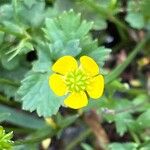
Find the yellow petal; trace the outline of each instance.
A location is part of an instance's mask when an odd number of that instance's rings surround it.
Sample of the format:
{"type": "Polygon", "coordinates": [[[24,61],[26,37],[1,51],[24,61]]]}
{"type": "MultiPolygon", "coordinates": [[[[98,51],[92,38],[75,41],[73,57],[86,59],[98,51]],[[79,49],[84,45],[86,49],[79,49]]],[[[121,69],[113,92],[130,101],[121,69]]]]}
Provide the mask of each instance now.
{"type": "Polygon", "coordinates": [[[95,77],[91,80],[89,85],[86,90],[88,94],[91,98],[96,99],[102,96],[104,88],[104,79],[102,75],[99,75],[95,77]]]}
{"type": "Polygon", "coordinates": [[[93,76],[100,74],[99,73],[99,68],[96,62],[90,57],[86,56],[82,56],[80,59],[81,67],[88,75],[93,76]]]}
{"type": "Polygon", "coordinates": [[[64,56],[60,58],[59,58],[53,66],[52,69],[54,72],[59,73],[63,75],[64,75],[69,72],[72,71],[76,70],[78,67],[77,61],[73,58],[75,57],[69,56],[64,56]]]}
{"type": "Polygon", "coordinates": [[[87,105],[88,103],[87,97],[85,91],[84,93],[83,91],[78,93],[74,92],[72,93],[64,100],[64,104],[69,107],[74,109],[78,109],[83,107],[87,105]]]}
{"type": "Polygon", "coordinates": [[[52,74],[49,78],[49,85],[52,90],[56,95],[61,96],[65,95],[67,92],[67,87],[63,78],[63,76],[56,74],[52,74]]]}

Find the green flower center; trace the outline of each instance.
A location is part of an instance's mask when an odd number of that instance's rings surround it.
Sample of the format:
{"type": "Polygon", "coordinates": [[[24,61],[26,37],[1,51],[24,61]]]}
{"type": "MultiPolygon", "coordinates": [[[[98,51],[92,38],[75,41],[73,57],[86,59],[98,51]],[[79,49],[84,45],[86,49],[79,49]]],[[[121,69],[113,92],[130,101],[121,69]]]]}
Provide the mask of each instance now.
{"type": "Polygon", "coordinates": [[[67,74],[66,79],[65,78],[66,84],[67,86],[69,91],[72,92],[77,92],[84,91],[89,83],[88,79],[89,79],[87,75],[82,71],[79,69],[77,70],[76,70],[67,74]]]}

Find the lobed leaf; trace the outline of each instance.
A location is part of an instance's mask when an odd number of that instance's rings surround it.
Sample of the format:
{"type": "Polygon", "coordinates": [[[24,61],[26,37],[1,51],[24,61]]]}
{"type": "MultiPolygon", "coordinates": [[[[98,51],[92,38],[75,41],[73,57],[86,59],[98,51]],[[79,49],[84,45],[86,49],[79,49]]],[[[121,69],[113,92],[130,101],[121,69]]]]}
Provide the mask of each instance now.
{"type": "Polygon", "coordinates": [[[47,18],[46,21],[46,27],[43,29],[45,33],[46,38],[48,39],[49,47],[50,50],[53,57],[53,59],[57,59],[62,56],[67,55],[71,55],[75,56],[79,55],[82,50],[81,41],[81,39],[85,38],[86,34],[87,36],[89,31],[92,27],[92,23],[91,22],[81,21],[81,17],[80,14],[74,14],[76,13],[72,10],[68,11],[70,12],[64,12],[63,14],[58,17],[54,19],[51,19],[47,18]]]}
{"type": "Polygon", "coordinates": [[[29,110],[30,112],[37,111],[37,113],[40,117],[41,116],[47,117],[57,113],[60,106],[61,106],[63,97],[57,97],[50,89],[48,84],[48,80],[50,73],[38,73],[30,72],[22,82],[22,84],[17,93],[19,93],[18,94],[20,98],[20,102],[21,100],[23,104],[22,108],[25,110],[29,110]]]}

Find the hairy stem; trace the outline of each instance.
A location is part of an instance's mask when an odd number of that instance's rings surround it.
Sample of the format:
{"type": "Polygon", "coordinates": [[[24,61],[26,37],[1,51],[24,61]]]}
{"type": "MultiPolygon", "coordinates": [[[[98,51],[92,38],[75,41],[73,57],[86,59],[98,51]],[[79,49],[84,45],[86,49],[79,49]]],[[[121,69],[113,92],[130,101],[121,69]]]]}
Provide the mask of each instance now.
{"type": "Polygon", "coordinates": [[[110,74],[106,76],[105,80],[105,84],[107,84],[115,80],[124,70],[131,62],[135,57],[140,50],[144,47],[148,39],[149,38],[145,38],[140,42],[139,43],[133,50],[129,55],[125,61],[121,64],[117,66],[114,70],[109,73],[110,74]]]}

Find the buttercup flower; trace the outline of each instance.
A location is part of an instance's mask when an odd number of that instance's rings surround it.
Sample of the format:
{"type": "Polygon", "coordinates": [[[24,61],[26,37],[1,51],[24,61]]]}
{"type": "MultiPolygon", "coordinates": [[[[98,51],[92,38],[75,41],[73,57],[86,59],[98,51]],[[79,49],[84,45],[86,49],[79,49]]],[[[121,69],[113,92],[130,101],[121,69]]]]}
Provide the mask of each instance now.
{"type": "Polygon", "coordinates": [[[64,104],[69,107],[74,109],[78,109],[83,107],[87,105],[88,103],[88,96],[92,98],[93,99],[97,99],[102,96],[104,88],[104,80],[103,76],[99,74],[99,68],[95,61],[91,58],[87,56],[84,56],[80,57],[80,62],[79,66],[78,64],[74,57],[70,56],[64,56],[62,57],[56,61],[52,67],[52,69],[55,73],[50,76],[49,79],[49,83],[50,87],[57,96],[62,96],[68,94],[68,97],[64,100],[64,104]]]}

